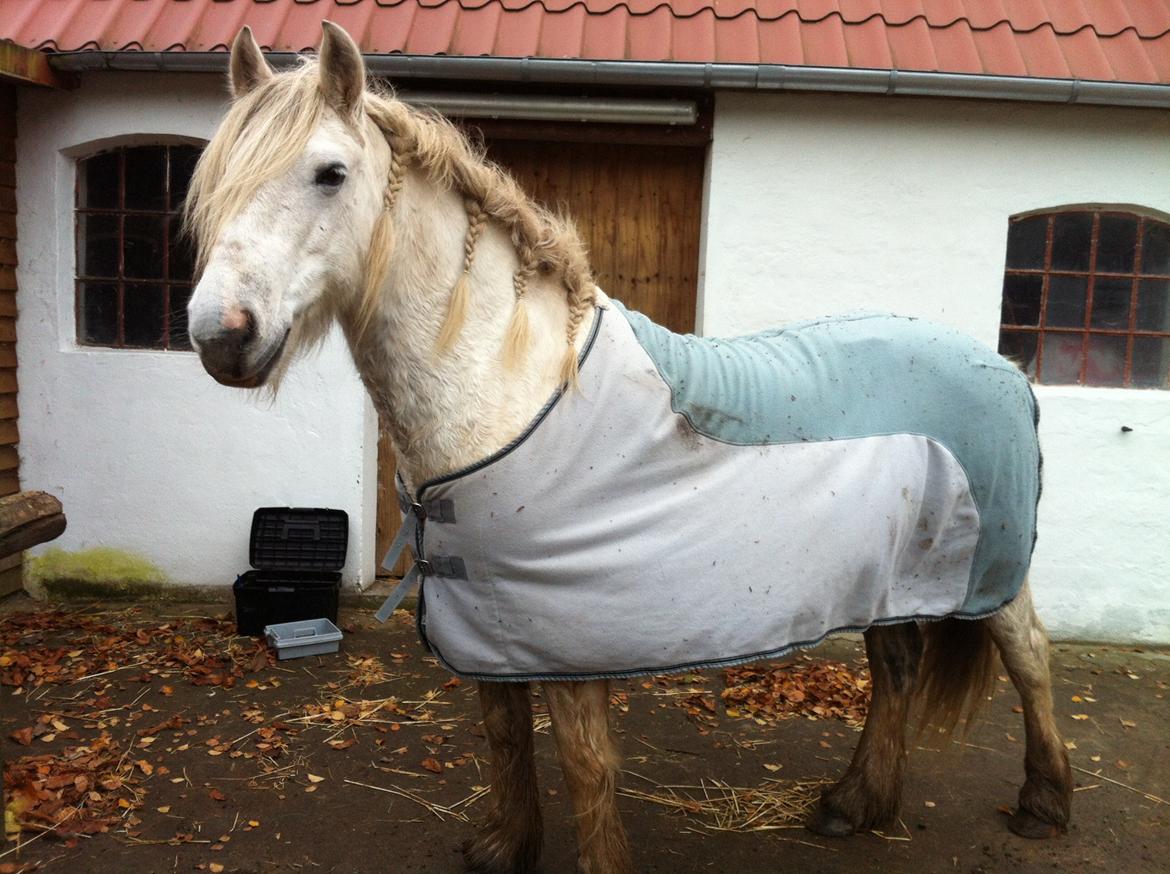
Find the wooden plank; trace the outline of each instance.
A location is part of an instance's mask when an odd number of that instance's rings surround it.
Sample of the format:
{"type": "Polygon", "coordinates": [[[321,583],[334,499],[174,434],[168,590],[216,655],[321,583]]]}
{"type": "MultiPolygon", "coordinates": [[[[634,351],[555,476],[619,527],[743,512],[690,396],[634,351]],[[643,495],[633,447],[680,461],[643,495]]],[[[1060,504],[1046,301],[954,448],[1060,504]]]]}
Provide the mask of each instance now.
{"type": "Polygon", "coordinates": [[[0,368],[7,369],[15,369],[17,366],[17,356],[15,343],[9,342],[0,342],[0,368]]]}
{"type": "Polygon", "coordinates": [[[15,239],[11,239],[0,237],[0,264],[11,266],[17,265],[17,257],[15,239]]]}
{"type": "Polygon", "coordinates": [[[40,491],[29,491],[0,498],[0,558],[16,553],[35,545],[54,539],[65,530],[66,522],[61,503],[56,497],[40,491]]]}
{"type": "Polygon", "coordinates": [[[377,502],[375,547],[376,551],[376,576],[402,577],[408,570],[413,560],[412,553],[406,551],[393,568],[388,570],[381,567],[382,560],[400,529],[401,523],[401,513],[398,507],[395,478],[396,474],[396,461],[392,444],[388,436],[383,432],[379,436],[378,451],[378,497],[377,502]]]}
{"type": "Polygon", "coordinates": [[[0,212],[5,212],[14,213],[17,211],[15,190],[15,186],[0,185],[0,212]]]}
{"type": "Polygon", "coordinates": [[[0,573],[21,565],[23,561],[23,550],[0,558],[0,573]]]}
{"type": "Polygon", "coordinates": [[[11,370],[4,370],[0,369],[0,394],[5,394],[16,393],[18,390],[18,382],[16,372],[11,370]]]}
{"type": "Polygon", "coordinates": [[[16,449],[10,446],[0,446],[0,472],[10,472],[15,473],[19,468],[19,457],[16,449]]]}
{"type": "Polygon", "coordinates": [[[5,419],[0,421],[0,445],[9,446],[13,446],[19,443],[19,431],[16,419],[5,419]]]}
{"type": "Polygon", "coordinates": [[[18,474],[14,471],[3,474],[0,474],[0,496],[10,495],[21,491],[18,474]]]}
{"type": "Polygon", "coordinates": [[[0,572],[0,597],[17,592],[22,590],[23,584],[22,569],[21,565],[6,571],[0,572]]]}
{"type": "Polygon", "coordinates": [[[10,317],[6,318],[0,317],[0,343],[6,342],[13,343],[16,341],[16,320],[10,317]]]}
{"type": "Polygon", "coordinates": [[[0,291],[0,317],[6,317],[15,318],[17,315],[16,294],[12,291],[0,291]]]}
{"type": "Polygon", "coordinates": [[[0,185],[16,188],[15,162],[10,160],[0,160],[0,185]]]}
{"type": "Polygon", "coordinates": [[[18,409],[17,396],[13,394],[0,395],[0,419],[14,419],[18,418],[18,409]]]}
{"type": "Polygon", "coordinates": [[[7,291],[15,291],[17,287],[15,272],[14,267],[0,265],[0,292],[7,291]]]}
{"type": "Polygon", "coordinates": [[[15,239],[16,237],[16,217],[14,213],[4,212],[0,214],[0,236],[15,239]]]}

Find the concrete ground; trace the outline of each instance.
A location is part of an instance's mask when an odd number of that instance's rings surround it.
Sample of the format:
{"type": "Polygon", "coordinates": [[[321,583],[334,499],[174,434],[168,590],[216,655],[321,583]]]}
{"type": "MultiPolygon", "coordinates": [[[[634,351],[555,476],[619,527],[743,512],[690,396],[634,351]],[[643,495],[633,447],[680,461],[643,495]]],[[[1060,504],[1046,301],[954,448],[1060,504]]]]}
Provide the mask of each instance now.
{"type": "MultiPolygon", "coordinates": [[[[274,663],[248,639],[233,638],[220,606],[76,606],[57,614],[21,597],[0,604],[0,731],[9,792],[9,831],[24,828],[0,850],[0,872],[450,872],[462,871],[458,849],[483,811],[489,753],[478,726],[474,688],[453,680],[423,652],[404,612],[382,628],[366,612],[342,611],[347,634],[339,654],[274,663]]],[[[959,743],[929,733],[913,741],[901,822],[888,832],[827,841],[793,824],[820,784],[842,773],[859,734],[839,720],[800,717],[764,723],[729,716],[720,698],[723,673],[615,683],[614,717],[626,758],[622,809],[639,872],[909,872],[1170,871],[1170,733],[1167,729],[1170,654],[1117,647],[1057,645],[1053,657],[1058,719],[1077,771],[1072,828],[1062,839],[1031,843],[1009,834],[1004,823],[1022,779],[1023,731],[1014,692],[1003,678],[969,734],[959,743]]],[[[570,813],[545,717],[538,716],[538,761],[545,815],[544,871],[554,874],[575,870],[570,813]]],[[[832,658],[856,669],[859,642],[846,639],[821,646],[803,666],[832,658]]]]}

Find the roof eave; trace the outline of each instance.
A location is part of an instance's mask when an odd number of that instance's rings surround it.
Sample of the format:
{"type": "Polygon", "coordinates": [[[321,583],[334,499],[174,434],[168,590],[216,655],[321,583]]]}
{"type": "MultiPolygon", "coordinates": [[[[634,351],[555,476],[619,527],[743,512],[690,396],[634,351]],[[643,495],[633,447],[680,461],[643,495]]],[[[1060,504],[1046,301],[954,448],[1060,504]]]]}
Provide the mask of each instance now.
{"type": "MultiPolygon", "coordinates": [[[[712,90],[814,91],[1137,107],[1170,108],[1170,85],[1073,79],[1060,79],[913,71],[759,64],[725,64],[530,58],[512,58],[373,54],[364,56],[369,72],[392,79],[444,79],[553,84],[686,88],[712,90]]],[[[88,51],[49,54],[49,64],[58,72],[121,71],[226,72],[228,56],[226,52],[104,52],[88,51]]],[[[292,65],[298,56],[294,53],[270,53],[265,56],[276,66],[292,65]]]]}

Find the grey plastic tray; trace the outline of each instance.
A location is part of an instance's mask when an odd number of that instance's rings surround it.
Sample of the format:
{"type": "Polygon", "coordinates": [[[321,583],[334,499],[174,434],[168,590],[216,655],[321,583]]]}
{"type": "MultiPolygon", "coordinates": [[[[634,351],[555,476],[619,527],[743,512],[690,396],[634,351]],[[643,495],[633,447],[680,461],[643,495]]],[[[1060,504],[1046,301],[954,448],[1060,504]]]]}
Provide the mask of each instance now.
{"type": "Polygon", "coordinates": [[[279,660],[329,653],[338,651],[343,634],[328,618],[315,619],[274,624],[265,627],[264,632],[269,645],[275,649],[279,660]]]}

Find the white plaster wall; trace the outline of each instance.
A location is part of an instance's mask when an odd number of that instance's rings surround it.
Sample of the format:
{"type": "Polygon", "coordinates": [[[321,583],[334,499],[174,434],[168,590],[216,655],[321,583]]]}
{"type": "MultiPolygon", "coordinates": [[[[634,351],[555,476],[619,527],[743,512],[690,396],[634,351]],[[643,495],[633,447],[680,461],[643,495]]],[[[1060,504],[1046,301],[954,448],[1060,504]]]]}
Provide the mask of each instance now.
{"type": "MultiPolygon", "coordinates": [[[[957,326],[994,346],[997,338],[1008,217],[1017,212],[1074,203],[1134,203],[1170,212],[1170,113],[1141,110],[829,95],[726,94],[717,96],[708,193],[700,324],[707,335],[735,334],[846,309],[878,309],[927,317],[957,326]]],[[[1046,481],[1032,579],[1041,614],[1056,636],[1170,643],[1170,392],[1039,386],[1046,481]]]]}
{"type": "Polygon", "coordinates": [[[229,585],[248,565],[248,537],[252,512],[257,506],[283,505],[339,508],[350,515],[350,548],[344,578],[348,584],[372,577],[376,482],[376,419],[342,341],[334,335],[319,354],[296,365],[275,402],[218,385],[203,371],[194,353],[114,350],[77,346],[75,337],[73,216],[74,158],[126,137],[180,136],[207,139],[225,106],[220,77],[103,74],[86,76],[77,91],[22,91],[18,127],[19,336],[22,485],[49,491],[61,499],[69,521],[67,533],[50,545],[70,550],[102,545],[133,551],[153,561],[176,583],[229,585]]]}

